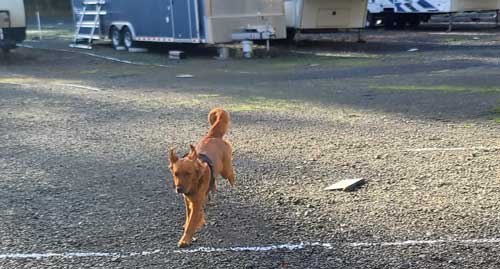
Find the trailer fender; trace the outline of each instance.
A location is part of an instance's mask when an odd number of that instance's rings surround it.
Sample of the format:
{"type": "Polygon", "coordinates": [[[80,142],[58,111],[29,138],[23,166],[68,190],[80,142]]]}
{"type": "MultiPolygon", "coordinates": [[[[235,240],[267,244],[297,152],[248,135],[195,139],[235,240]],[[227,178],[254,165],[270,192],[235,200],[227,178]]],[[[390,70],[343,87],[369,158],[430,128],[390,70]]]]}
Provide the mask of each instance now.
{"type": "Polygon", "coordinates": [[[135,38],[136,40],[136,34],[135,30],[133,26],[130,22],[122,21],[116,21],[118,22],[113,22],[109,25],[109,29],[107,29],[108,33],[108,37],[111,33],[110,34],[110,30],[112,27],[116,27],[120,31],[125,27],[129,28],[132,34],[134,40],[135,38]]]}

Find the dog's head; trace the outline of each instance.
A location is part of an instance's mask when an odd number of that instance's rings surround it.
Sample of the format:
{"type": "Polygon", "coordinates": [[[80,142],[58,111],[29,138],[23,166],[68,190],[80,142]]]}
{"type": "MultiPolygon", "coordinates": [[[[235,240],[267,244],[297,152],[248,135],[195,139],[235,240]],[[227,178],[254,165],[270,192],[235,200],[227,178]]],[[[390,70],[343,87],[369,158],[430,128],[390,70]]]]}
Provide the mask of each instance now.
{"type": "Polygon", "coordinates": [[[198,155],[194,147],[195,146],[190,145],[190,152],[186,156],[182,158],[178,158],[175,153],[173,148],[170,149],[169,158],[169,167],[172,175],[175,191],[180,194],[189,195],[196,192],[203,174],[203,168],[207,165],[203,163],[198,159],[198,155]]]}

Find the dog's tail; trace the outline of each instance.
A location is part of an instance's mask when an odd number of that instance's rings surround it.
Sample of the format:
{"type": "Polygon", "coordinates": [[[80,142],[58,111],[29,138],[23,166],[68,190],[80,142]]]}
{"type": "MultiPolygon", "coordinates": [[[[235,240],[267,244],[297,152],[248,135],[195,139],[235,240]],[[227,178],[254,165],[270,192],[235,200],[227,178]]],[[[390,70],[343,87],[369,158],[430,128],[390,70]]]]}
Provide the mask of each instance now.
{"type": "Polygon", "coordinates": [[[208,120],[211,126],[208,132],[207,136],[210,137],[218,138],[222,138],[226,132],[227,132],[230,120],[229,114],[224,109],[220,108],[214,108],[209,112],[208,116],[208,120]]]}

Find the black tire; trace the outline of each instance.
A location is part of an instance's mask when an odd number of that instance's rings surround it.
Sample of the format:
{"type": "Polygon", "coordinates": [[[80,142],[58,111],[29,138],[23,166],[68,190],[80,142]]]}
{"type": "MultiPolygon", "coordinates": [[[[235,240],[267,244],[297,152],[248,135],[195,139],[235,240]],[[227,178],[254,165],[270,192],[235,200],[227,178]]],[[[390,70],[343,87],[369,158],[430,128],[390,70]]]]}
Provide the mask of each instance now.
{"type": "Polygon", "coordinates": [[[135,47],[136,43],[133,39],[133,36],[131,31],[128,27],[124,27],[122,31],[123,39],[123,44],[127,50],[128,50],[135,47]]]}
{"type": "Polygon", "coordinates": [[[123,34],[118,28],[113,26],[110,30],[110,38],[112,42],[112,45],[115,50],[119,48],[119,47],[123,47],[124,41],[123,34]]]}
{"type": "Polygon", "coordinates": [[[10,49],[8,48],[2,48],[2,52],[5,54],[6,54],[10,53],[10,49]]]}
{"type": "Polygon", "coordinates": [[[410,19],[409,20],[409,27],[414,29],[418,27],[420,25],[421,19],[420,21],[420,16],[418,15],[412,15],[410,19]]]}
{"type": "Polygon", "coordinates": [[[367,15],[366,24],[366,28],[376,28],[377,24],[377,19],[372,13],[368,12],[367,15]]]}
{"type": "Polygon", "coordinates": [[[408,23],[408,19],[407,16],[403,15],[399,15],[396,17],[395,24],[395,28],[398,29],[405,29],[408,23]]]}
{"type": "Polygon", "coordinates": [[[386,29],[394,29],[396,21],[395,19],[395,15],[391,12],[390,14],[389,12],[384,14],[383,22],[385,30],[386,29]]]}
{"type": "Polygon", "coordinates": [[[286,31],[286,39],[287,43],[292,44],[295,42],[295,37],[297,33],[297,30],[293,28],[287,28],[286,31]]]}

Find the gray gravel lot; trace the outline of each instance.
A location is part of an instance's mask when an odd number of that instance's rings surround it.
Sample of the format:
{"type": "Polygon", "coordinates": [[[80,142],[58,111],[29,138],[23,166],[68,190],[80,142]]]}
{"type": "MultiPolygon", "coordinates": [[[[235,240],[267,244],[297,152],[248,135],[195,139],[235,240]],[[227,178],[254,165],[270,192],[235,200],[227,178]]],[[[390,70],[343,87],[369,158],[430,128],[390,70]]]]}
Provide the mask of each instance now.
{"type": "MultiPolygon", "coordinates": [[[[272,58],[214,60],[211,53],[198,48],[188,48],[190,58],[180,62],[168,61],[160,48],[148,54],[126,54],[100,45],[93,53],[140,62],[144,65],[127,65],[77,53],[23,48],[0,60],[0,244],[0,268],[348,268],[500,268],[500,228],[500,39],[495,29],[464,28],[448,34],[432,26],[418,31],[368,31],[365,35],[366,43],[303,42],[295,47],[275,46],[272,58]],[[206,114],[214,106],[222,106],[232,114],[232,124],[227,138],[233,142],[237,187],[232,189],[225,181],[218,182],[218,192],[207,210],[207,226],[200,232],[192,249],[195,253],[176,252],[184,215],[182,199],[174,193],[166,162],[166,149],[173,144],[180,153],[201,137],[207,129],[206,114]],[[299,244],[303,242],[329,243],[328,247],[312,246],[291,250],[202,252],[199,247],[227,248],[299,244]],[[325,192],[321,189],[341,179],[364,177],[368,182],[354,192],[325,192]],[[108,257],[76,257],[16,258],[8,255],[23,253],[115,253],[108,257]],[[194,74],[193,79],[178,79],[176,74],[194,74]]],[[[29,44],[39,48],[64,48],[65,42],[49,38],[46,42],[29,44]]]]}

